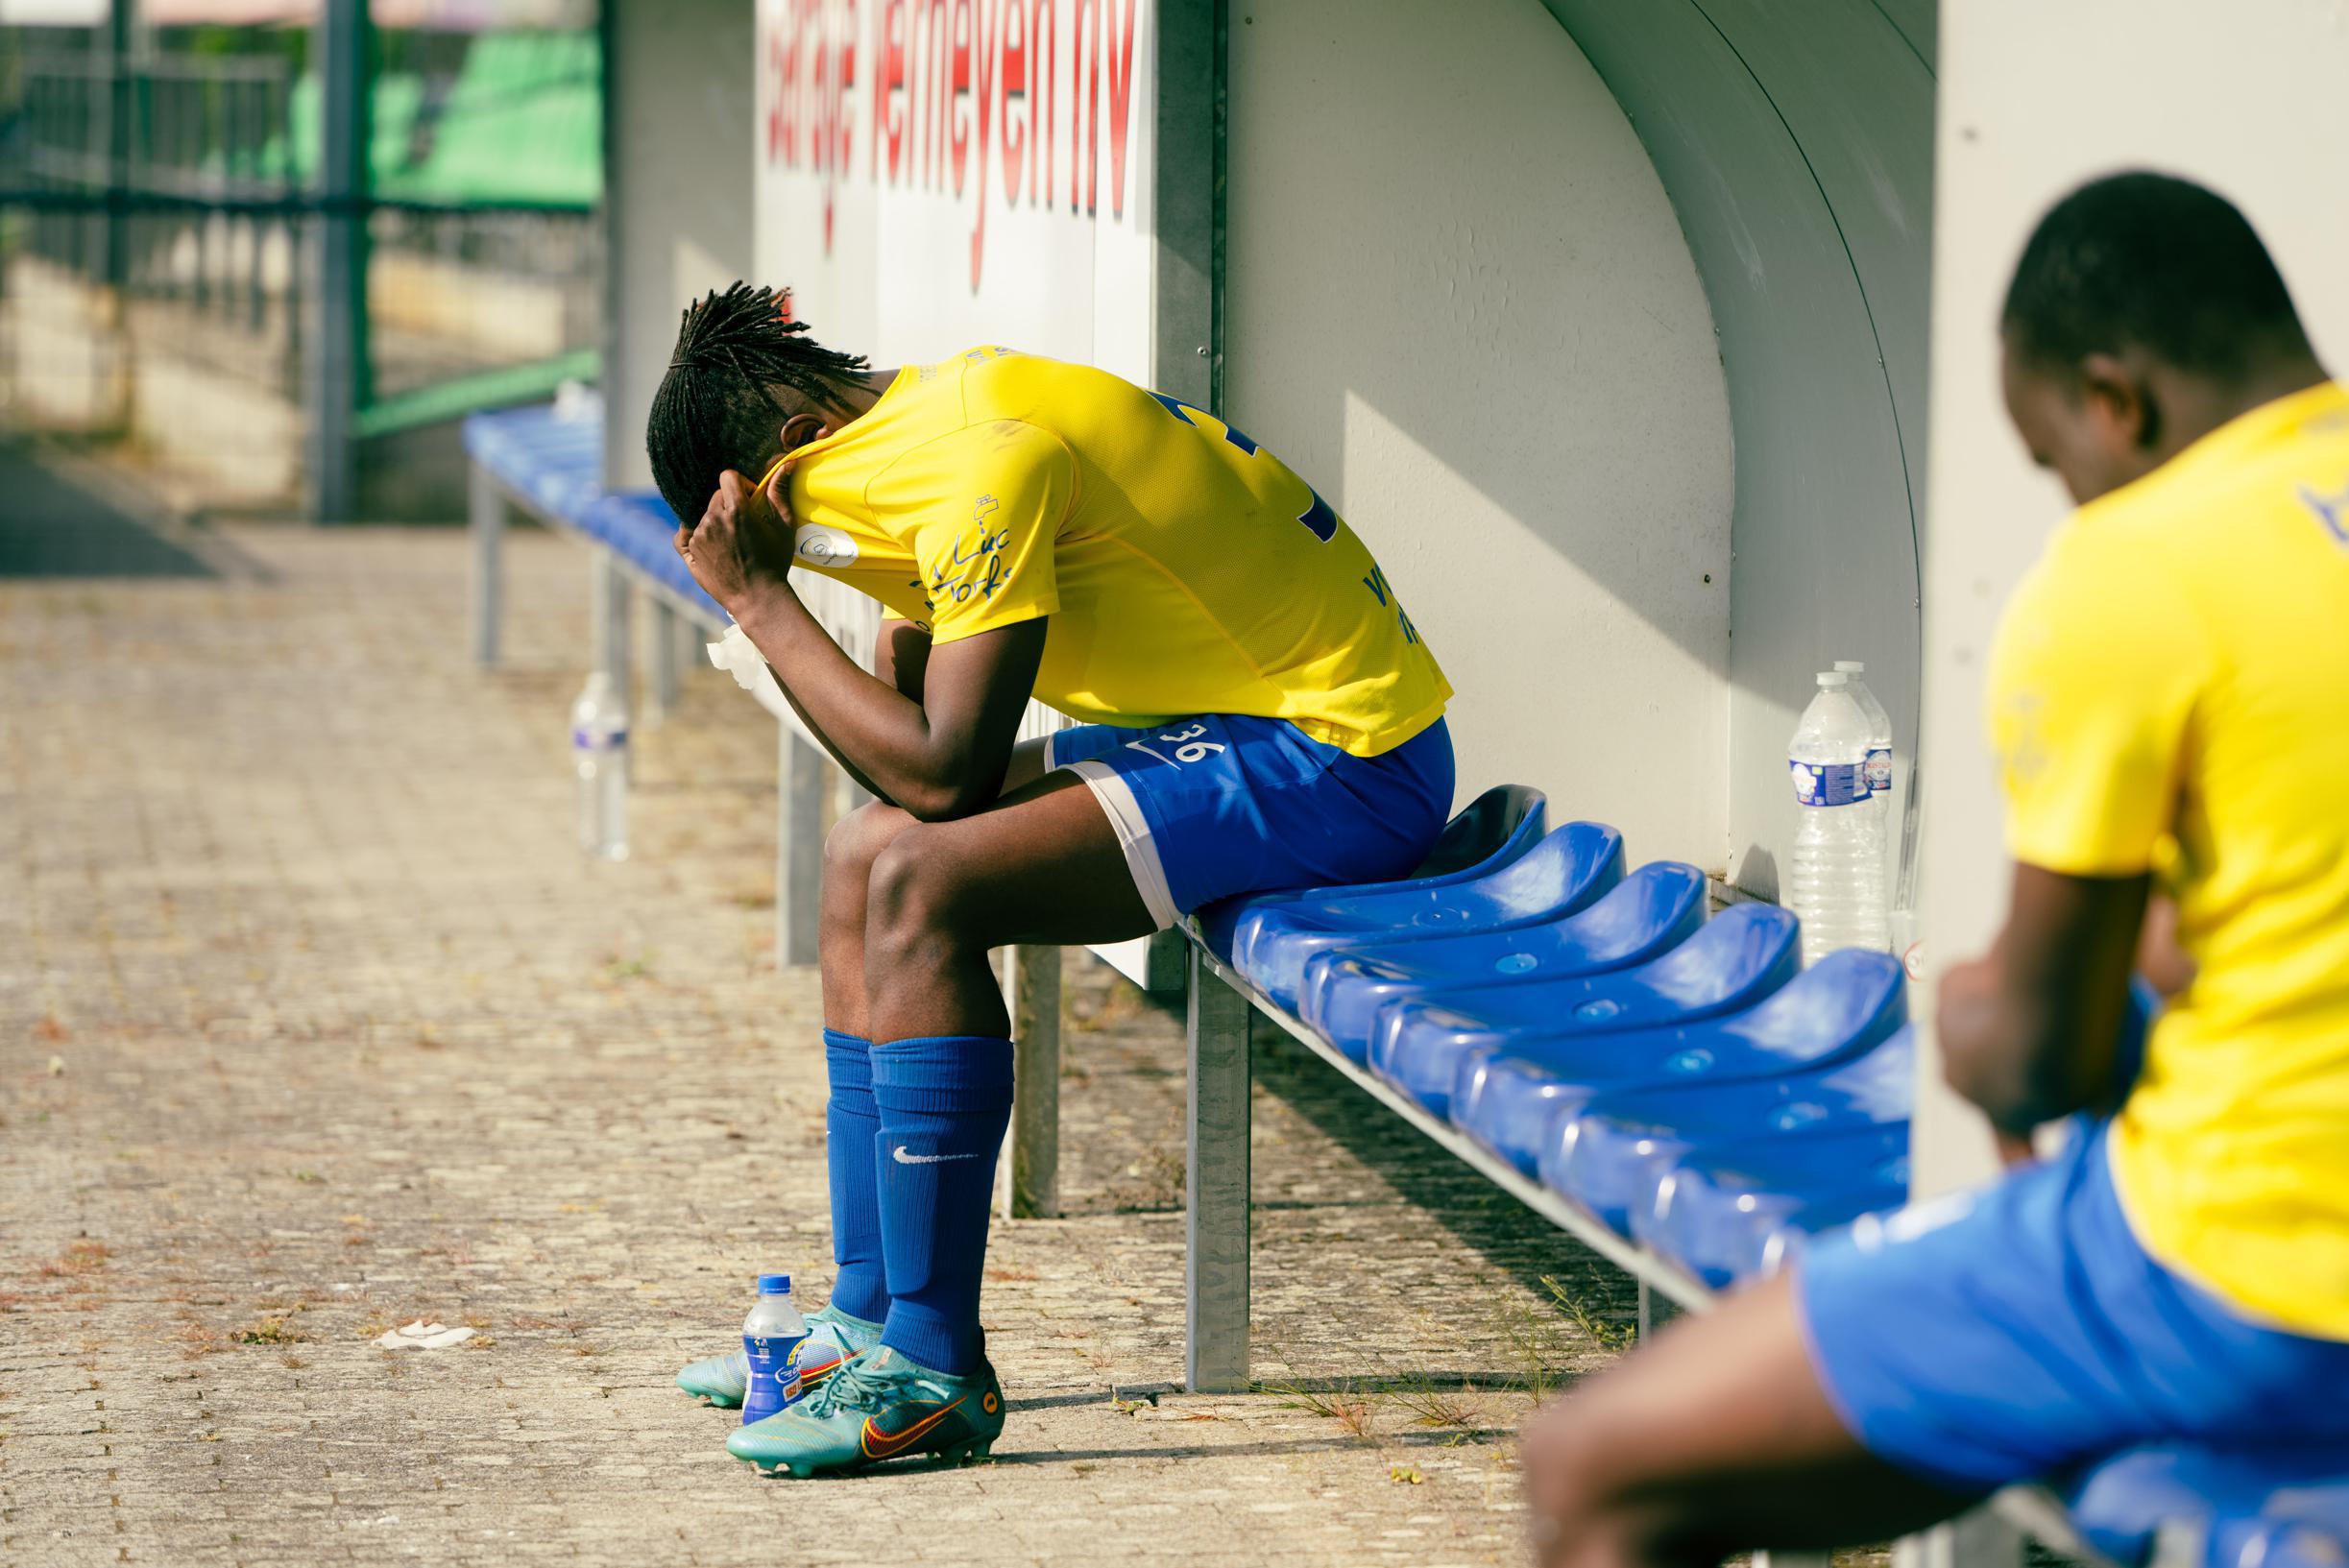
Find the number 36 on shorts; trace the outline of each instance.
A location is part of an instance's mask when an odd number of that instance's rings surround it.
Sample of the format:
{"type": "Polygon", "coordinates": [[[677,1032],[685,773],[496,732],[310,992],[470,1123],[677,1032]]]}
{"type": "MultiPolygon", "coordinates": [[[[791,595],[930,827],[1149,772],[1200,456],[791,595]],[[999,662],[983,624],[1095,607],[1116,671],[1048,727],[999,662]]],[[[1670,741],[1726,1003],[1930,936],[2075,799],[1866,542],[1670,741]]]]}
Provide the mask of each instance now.
{"type": "Polygon", "coordinates": [[[1195,723],[1184,728],[1156,735],[1153,739],[1173,749],[1172,755],[1148,741],[1140,740],[1125,742],[1127,748],[1145,753],[1174,766],[1199,762],[1228,748],[1223,743],[1199,739],[1208,733],[1206,725],[1195,723]]]}

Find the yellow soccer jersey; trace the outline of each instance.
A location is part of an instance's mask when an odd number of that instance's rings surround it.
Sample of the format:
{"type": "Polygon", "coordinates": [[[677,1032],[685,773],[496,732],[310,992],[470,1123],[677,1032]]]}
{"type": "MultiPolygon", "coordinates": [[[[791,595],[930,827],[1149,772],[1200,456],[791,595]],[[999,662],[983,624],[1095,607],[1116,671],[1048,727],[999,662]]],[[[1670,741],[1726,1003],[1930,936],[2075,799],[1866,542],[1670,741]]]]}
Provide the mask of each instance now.
{"type": "Polygon", "coordinates": [[[2349,1339],[2349,812],[2340,791],[2349,775],[2349,390],[2328,383],[2262,407],[2223,426],[2151,474],[2085,507],[2060,530],[2008,609],[1993,659],[1989,718],[2009,801],[2010,847],[2017,859],[2062,874],[2117,877],[2155,870],[2179,902],[2181,943],[2199,964],[2197,979],[2158,1020],[2142,1080],[2119,1116],[2111,1144],[2117,1188],[2141,1240],[2152,1254],[2255,1316],[2311,1335],[2349,1339]]]}
{"type": "Polygon", "coordinates": [[[897,615],[924,624],[940,644],[1040,616],[1051,616],[1034,695],[1080,721],[1141,727],[1201,712],[1280,718],[1357,757],[1379,756],[1441,717],[1451,688],[1368,550],[1314,490],[1271,454],[1214,418],[1100,371],[991,347],[903,371],[869,411],[793,456],[788,494],[798,530],[794,561],[862,590],[897,615]]]}

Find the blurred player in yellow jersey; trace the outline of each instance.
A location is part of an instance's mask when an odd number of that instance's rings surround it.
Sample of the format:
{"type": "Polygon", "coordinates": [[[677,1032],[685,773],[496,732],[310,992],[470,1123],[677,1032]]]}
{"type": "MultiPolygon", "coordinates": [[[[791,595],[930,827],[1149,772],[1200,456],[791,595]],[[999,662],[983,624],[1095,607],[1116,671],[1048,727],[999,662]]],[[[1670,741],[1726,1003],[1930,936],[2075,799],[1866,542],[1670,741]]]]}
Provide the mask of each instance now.
{"type": "Polygon", "coordinates": [[[2080,504],[2009,604],[1989,674],[1989,727],[2004,774],[2014,871],[2009,916],[1991,953],[1944,977],[1937,1024],[1948,1073],[2023,1161],[2000,1182],[1811,1248],[1795,1268],[1660,1340],[1528,1429],[1525,1464],[1545,1560],[1582,1564],[1714,1562],[1733,1549],[1826,1547],[1886,1539],[1951,1514],[1996,1488],[2149,1441],[2280,1448],[2349,1441],[2349,828],[2339,787],[2349,771],[2349,393],[2318,364],[2277,270],[2242,215],[2208,189],[2136,173],[2095,181],[2057,205],[2025,246],[2003,310],[2004,394],[2017,432],[2080,504]],[[2176,937],[2192,966],[2151,1034],[2142,1073],[2130,1082],[2113,1051],[2141,926],[2157,890],[2174,899],[2176,937]],[[2035,1125],[2082,1109],[2103,1116],[2045,1163],[2023,1153],[2035,1125]]]}
{"type": "MultiPolygon", "coordinates": [[[[695,575],[764,656],[790,701],[840,762],[880,799],[842,821],[827,844],[821,941],[836,1283],[799,1363],[806,1399],[730,1438],[737,1457],[806,1476],[913,1452],[981,1453],[1002,1426],[1000,1390],[984,1359],[977,1307],[993,1167],[1008,1118],[1012,1045],[988,950],[1009,944],[1112,942],[1166,927],[1208,902],[1258,890],[1395,878],[1419,862],[1446,819],[1454,785],[1443,675],[1369,552],[1311,487],[1237,427],[1102,372],[989,346],[889,373],[814,344],[770,291],[737,286],[689,310],[648,427],[649,457],[695,575]],[[849,582],[892,611],[874,676],[830,639],[786,581],[793,564],[849,582]],[[1031,696],[1085,722],[1044,742],[1015,746],[1015,729],[1031,696]]],[[[740,1382],[729,1357],[689,1367],[680,1384],[724,1402],[740,1382]]]]}

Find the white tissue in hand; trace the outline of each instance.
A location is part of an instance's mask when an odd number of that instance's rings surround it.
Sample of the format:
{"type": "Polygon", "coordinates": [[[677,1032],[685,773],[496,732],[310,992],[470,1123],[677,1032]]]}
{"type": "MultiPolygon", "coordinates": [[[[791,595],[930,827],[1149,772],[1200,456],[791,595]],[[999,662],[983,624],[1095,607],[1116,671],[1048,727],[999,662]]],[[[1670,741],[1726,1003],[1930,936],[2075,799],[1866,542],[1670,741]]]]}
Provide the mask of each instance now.
{"type": "Polygon", "coordinates": [[[738,625],[729,627],[719,641],[705,645],[713,666],[728,672],[741,688],[747,691],[777,717],[798,728],[798,722],[763,657],[738,625]]]}

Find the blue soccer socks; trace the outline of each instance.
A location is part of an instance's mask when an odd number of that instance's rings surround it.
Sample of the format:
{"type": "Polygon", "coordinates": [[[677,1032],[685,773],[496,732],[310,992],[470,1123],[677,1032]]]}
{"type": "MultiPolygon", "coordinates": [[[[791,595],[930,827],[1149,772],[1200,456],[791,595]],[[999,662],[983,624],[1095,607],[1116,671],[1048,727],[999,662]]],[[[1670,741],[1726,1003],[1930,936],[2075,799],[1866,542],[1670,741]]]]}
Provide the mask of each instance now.
{"type": "Polygon", "coordinates": [[[973,1374],[984,1359],[978,1309],[996,1161],[1007,1128],[1012,1101],[1013,1047],[1008,1039],[972,1036],[916,1037],[875,1045],[870,1051],[872,1092],[881,1128],[874,1144],[879,1170],[881,1228],[889,1297],[882,1342],[923,1366],[959,1377],[973,1374]]]}
{"type": "Polygon", "coordinates": [[[881,1122],[875,1106],[870,1041],[827,1028],[823,1032],[830,1090],[826,1110],[827,1156],[836,1272],[831,1305],[853,1317],[883,1320],[891,1306],[884,1267],[875,1150],[881,1122]]]}

